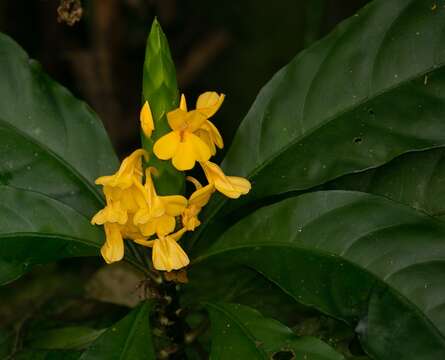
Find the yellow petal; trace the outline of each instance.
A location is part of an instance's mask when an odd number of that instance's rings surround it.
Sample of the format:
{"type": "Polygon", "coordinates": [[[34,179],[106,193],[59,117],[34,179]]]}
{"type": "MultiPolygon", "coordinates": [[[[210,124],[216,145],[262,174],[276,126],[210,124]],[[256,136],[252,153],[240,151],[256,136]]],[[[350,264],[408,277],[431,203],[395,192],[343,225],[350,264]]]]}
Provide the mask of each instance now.
{"type": "Polygon", "coordinates": [[[142,208],[138,209],[133,218],[133,224],[137,226],[138,225],[144,224],[150,221],[151,219],[150,213],[148,207],[146,208],[142,208]]]}
{"type": "Polygon", "coordinates": [[[166,214],[172,216],[177,216],[181,214],[183,212],[187,205],[187,200],[185,197],[178,195],[173,195],[169,196],[162,196],[160,197],[164,205],[165,211],[166,214]]]}
{"type": "Polygon", "coordinates": [[[156,234],[161,237],[171,233],[174,231],[176,224],[175,218],[172,216],[164,215],[154,220],[156,223],[156,234]]]}
{"type": "Polygon", "coordinates": [[[217,112],[224,100],[225,96],[224,94],[219,95],[215,92],[205,92],[199,96],[197,101],[196,108],[199,111],[205,114],[209,118],[217,112]]]}
{"type": "Polygon", "coordinates": [[[186,231],[187,230],[183,228],[178,231],[168,236],[171,238],[175,240],[176,241],[178,241],[186,231]]]}
{"type": "Polygon", "coordinates": [[[246,179],[240,177],[228,176],[225,175],[222,170],[219,166],[209,161],[200,163],[210,184],[214,184],[215,187],[218,191],[231,198],[237,198],[243,194],[247,194],[250,190],[251,186],[250,182],[246,179]]]}
{"type": "Polygon", "coordinates": [[[187,113],[186,122],[186,131],[190,132],[194,132],[200,128],[205,122],[207,119],[205,115],[204,114],[197,111],[191,111],[187,113]]]}
{"type": "Polygon", "coordinates": [[[99,177],[95,180],[95,184],[100,185],[104,185],[104,186],[111,182],[113,178],[112,174],[111,176],[103,176],[99,177]]]}
{"type": "Polygon", "coordinates": [[[196,206],[200,208],[204,207],[208,202],[210,198],[214,191],[214,187],[213,184],[208,184],[192,193],[189,200],[189,204],[192,205],[196,206]]]}
{"type": "Polygon", "coordinates": [[[172,130],[180,131],[186,129],[187,125],[186,119],[188,115],[188,112],[179,108],[174,110],[167,113],[167,120],[169,125],[172,130]]]}
{"type": "Polygon", "coordinates": [[[197,136],[189,132],[185,132],[183,140],[180,144],[173,158],[172,162],[176,169],[183,171],[192,169],[196,161],[206,161],[210,158],[211,154],[210,150],[206,144],[197,136]]]}
{"type": "Polygon", "coordinates": [[[189,142],[193,144],[195,155],[196,160],[201,162],[206,161],[211,157],[211,152],[209,148],[199,137],[194,134],[190,133],[186,133],[184,138],[186,142],[189,142]]]}
{"type": "Polygon", "coordinates": [[[181,94],[180,104],[179,108],[184,111],[186,112],[187,110],[187,106],[186,99],[184,94],[181,94]]]}
{"type": "Polygon", "coordinates": [[[138,149],[131,154],[123,160],[119,169],[114,175],[108,176],[102,176],[95,180],[96,184],[105,185],[113,187],[120,187],[121,189],[125,189],[131,186],[135,177],[140,181],[142,177],[142,157],[148,158],[148,153],[142,149],[138,149]]]}
{"type": "Polygon", "coordinates": [[[179,149],[180,140],[180,136],[178,132],[173,131],[163,136],[155,142],[153,149],[154,153],[159,159],[163,160],[167,160],[172,158],[176,153],[179,149]]]}
{"type": "Polygon", "coordinates": [[[151,137],[152,132],[154,129],[154,124],[151,110],[148,101],[146,101],[143,106],[140,113],[140,118],[141,126],[145,136],[149,138],[151,137]]]}
{"type": "Polygon", "coordinates": [[[212,156],[216,154],[216,148],[214,143],[212,140],[210,133],[202,128],[201,128],[194,132],[195,136],[196,135],[207,145],[210,150],[212,156]]]}
{"type": "Polygon", "coordinates": [[[193,168],[196,160],[196,156],[192,142],[181,142],[178,147],[172,160],[173,166],[177,169],[181,171],[189,170],[193,168]]]}
{"type": "Polygon", "coordinates": [[[121,206],[121,202],[112,202],[101,210],[92,218],[91,223],[94,224],[101,225],[105,223],[114,223],[125,224],[127,221],[127,213],[121,206]]]}
{"type": "Polygon", "coordinates": [[[211,139],[214,144],[219,148],[222,149],[224,146],[223,138],[216,127],[211,121],[207,120],[202,127],[204,129],[208,131],[211,139]]]}
{"type": "Polygon", "coordinates": [[[143,238],[143,236],[138,226],[134,225],[133,222],[133,217],[130,215],[126,224],[122,226],[121,227],[121,233],[123,238],[126,239],[130,239],[135,240],[133,239],[143,238]]]}
{"type": "Polygon", "coordinates": [[[90,222],[93,225],[101,225],[107,222],[107,218],[105,209],[102,209],[94,215],[90,222]]]}
{"type": "Polygon", "coordinates": [[[122,260],[124,253],[124,244],[122,236],[119,227],[119,225],[115,224],[109,224],[107,223],[104,225],[106,237],[106,243],[102,246],[101,251],[102,256],[108,264],[118,261],[122,260]]]}
{"type": "Polygon", "coordinates": [[[146,223],[142,224],[139,224],[138,227],[141,233],[144,237],[149,237],[155,234],[156,232],[156,222],[151,220],[146,223]]]}
{"type": "Polygon", "coordinates": [[[177,270],[183,268],[189,264],[189,259],[187,255],[175,240],[167,236],[167,237],[158,239],[154,241],[152,255],[152,260],[154,268],[158,270],[167,271],[177,270]]]}
{"type": "Polygon", "coordinates": [[[242,195],[246,194],[251,190],[251,185],[248,180],[241,177],[227,176],[224,181],[219,179],[215,181],[214,185],[217,190],[225,195],[230,198],[234,199],[238,198],[242,195]]]}
{"type": "Polygon", "coordinates": [[[197,213],[199,213],[198,209],[201,209],[196,207],[194,207],[186,209],[182,215],[182,223],[185,229],[189,231],[194,231],[196,227],[197,227],[201,224],[198,218],[197,217],[197,213]]]}

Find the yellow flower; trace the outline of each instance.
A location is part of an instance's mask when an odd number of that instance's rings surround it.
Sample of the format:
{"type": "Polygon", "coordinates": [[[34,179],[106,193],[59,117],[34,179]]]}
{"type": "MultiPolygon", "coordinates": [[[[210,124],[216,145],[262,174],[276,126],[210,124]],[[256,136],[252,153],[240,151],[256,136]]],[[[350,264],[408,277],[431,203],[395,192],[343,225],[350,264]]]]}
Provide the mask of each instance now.
{"type": "Polygon", "coordinates": [[[142,157],[148,158],[148,155],[146,151],[142,149],[138,149],[126,158],[123,161],[118,171],[114,175],[106,176],[99,177],[95,182],[96,184],[111,187],[118,187],[121,189],[125,189],[129,187],[134,183],[134,179],[141,181],[142,177],[142,157]]]}
{"type": "Polygon", "coordinates": [[[212,122],[209,121],[208,118],[212,117],[218,110],[224,101],[225,95],[223,94],[218,95],[216,92],[205,92],[199,96],[196,106],[196,110],[206,115],[207,119],[201,126],[195,133],[197,135],[207,144],[211,151],[211,155],[215,155],[216,151],[215,144],[218,148],[222,149],[224,145],[222,137],[217,129],[212,122]]]}
{"type": "Polygon", "coordinates": [[[241,177],[231,176],[226,176],[223,172],[221,168],[217,165],[209,161],[200,163],[204,171],[209,184],[213,185],[217,190],[227,196],[227,197],[235,199],[240,197],[241,195],[246,194],[250,191],[251,187],[250,182],[246,179],[241,177]]]}
{"type": "Polygon", "coordinates": [[[145,203],[141,204],[133,219],[133,223],[139,227],[143,235],[147,237],[156,234],[160,237],[171,233],[175,230],[176,222],[175,217],[180,215],[184,210],[187,205],[187,199],[184,197],[179,195],[163,196],[158,196],[155,189],[151,176],[151,169],[147,169],[145,183],[144,187],[145,203]]]}
{"type": "Polygon", "coordinates": [[[91,221],[92,224],[101,225],[108,223],[117,223],[122,225],[126,223],[128,218],[127,212],[122,208],[120,201],[110,201],[108,205],[104,209],[100,210],[97,214],[95,214],[91,221]]]}
{"type": "Polygon", "coordinates": [[[214,92],[206,92],[199,96],[196,106],[196,110],[188,111],[184,95],[181,96],[180,108],[167,113],[167,119],[170,127],[173,131],[161,137],[154,145],[153,151],[158,158],[162,160],[171,160],[176,169],[183,171],[192,169],[197,161],[206,161],[216,152],[215,145],[222,149],[223,141],[221,136],[216,128],[208,119],[215,114],[221,105],[224,99],[224,95],[219,95],[214,92]]]}
{"type": "Polygon", "coordinates": [[[214,191],[214,186],[211,184],[209,184],[204,187],[195,179],[191,177],[187,177],[187,180],[191,181],[196,187],[196,191],[192,193],[189,199],[187,207],[182,214],[182,222],[185,229],[189,231],[194,231],[200,224],[198,217],[197,217],[201,210],[208,202],[211,196],[214,191]]]}
{"type": "Polygon", "coordinates": [[[152,260],[154,268],[158,270],[167,271],[177,270],[187,266],[190,262],[187,255],[176,241],[169,236],[165,236],[167,237],[156,239],[153,246],[152,255],[152,260]]]}
{"type": "MultiPolygon", "coordinates": [[[[103,185],[107,204],[105,208],[99,211],[91,220],[92,224],[104,225],[106,240],[105,244],[102,246],[101,253],[106,262],[109,263],[121,260],[124,254],[124,248],[123,237],[130,233],[127,229],[129,219],[132,218],[132,213],[138,209],[143,200],[144,195],[137,186],[142,180],[142,156],[147,157],[147,153],[140,148],[124,159],[118,171],[113,175],[100,177],[96,180],[96,184],[103,185]]],[[[133,228],[131,234],[134,236],[138,236],[133,228]]]]}
{"type": "Polygon", "coordinates": [[[140,113],[140,119],[141,127],[145,136],[150,139],[153,129],[154,131],[154,124],[151,110],[148,101],[146,101],[143,106],[140,113]]]}
{"type": "Polygon", "coordinates": [[[106,237],[106,241],[101,249],[101,253],[104,259],[108,264],[122,260],[124,253],[124,243],[122,235],[120,229],[120,225],[113,223],[105,223],[104,225],[106,237]]]}
{"type": "Polygon", "coordinates": [[[206,119],[204,115],[196,111],[188,112],[178,109],[166,114],[169,124],[173,131],[161,137],[154,145],[153,151],[158,158],[164,160],[172,159],[173,166],[181,171],[185,170],[189,170],[193,168],[196,161],[205,161],[209,159],[211,155],[209,147],[196,135],[193,132],[197,130],[206,119]]]}
{"type": "Polygon", "coordinates": [[[189,258],[177,242],[184,233],[187,230],[183,228],[175,233],[170,235],[160,237],[154,240],[149,241],[139,240],[135,240],[136,243],[153,248],[152,253],[152,262],[155,269],[163,271],[169,271],[181,269],[189,264],[189,258]]]}
{"type": "Polygon", "coordinates": [[[107,222],[123,224],[127,223],[128,211],[133,211],[139,207],[138,205],[141,201],[142,195],[134,185],[140,182],[142,178],[142,156],[148,156],[144,150],[140,149],[135,151],[123,161],[118,171],[113,175],[100,177],[96,180],[96,184],[100,184],[104,186],[103,190],[106,198],[107,206],[101,210],[92,218],[91,223],[100,225],[107,222]]]}

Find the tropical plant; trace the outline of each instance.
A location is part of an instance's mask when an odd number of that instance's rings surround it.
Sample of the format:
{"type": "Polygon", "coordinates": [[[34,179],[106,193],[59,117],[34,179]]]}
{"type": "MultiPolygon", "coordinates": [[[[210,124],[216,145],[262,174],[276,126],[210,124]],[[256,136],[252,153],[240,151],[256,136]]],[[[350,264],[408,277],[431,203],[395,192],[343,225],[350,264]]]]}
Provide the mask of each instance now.
{"type": "MultiPolygon", "coordinates": [[[[299,54],[264,86],[241,125],[220,167],[208,160],[224,143],[212,121],[225,96],[212,91],[201,94],[193,111],[188,109],[184,96],[180,97],[167,40],[155,19],[148,39],[144,66],[141,119],[141,147],[119,164],[106,133],[95,113],[52,79],[10,38],[0,34],[0,283],[4,285],[17,279],[37,265],[71,257],[101,256],[109,263],[123,259],[144,274],[144,296],[137,306],[113,325],[92,327],[87,324],[37,332],[28,348],[13,354],[22,359],[153,359],[157,358],[268,359],[412,359],[432,360],[445,359],[445,193],[442,189],[445,172],[445,44],[445,3],[441,1],[409,0],[376,0],[339,26],[330,34],[299,54]],[[200,163],[207,186],[184,174],[200,163]]],[[[10,355],[11,336],[0,332],[0,355],[10,355]]]]}

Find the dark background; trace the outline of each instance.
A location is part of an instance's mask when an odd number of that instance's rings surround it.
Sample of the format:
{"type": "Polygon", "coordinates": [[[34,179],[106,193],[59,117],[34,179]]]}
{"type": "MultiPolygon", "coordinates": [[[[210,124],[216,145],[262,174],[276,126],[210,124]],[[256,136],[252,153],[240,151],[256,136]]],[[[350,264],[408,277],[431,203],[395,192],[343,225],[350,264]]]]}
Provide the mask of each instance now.
{"type": "MultiPolygon", "coordinates": [[[[138,146],[138,117],[141,95],[141,79],[145,42],[153,17],[157,16],[169,40],[173,57],[176,64],[180,91],[186,93],[192,104],[198,94],[207,90],[223,91],[227,96],[225,103],[214,120],[221,131],[228,146],[237,127],[249,108],[259,90],[277,70],[287,63],[301,50],[328,32],[341,20],[353,14],[368,1],[362,0],[241,0],[218,1],[196,0],[0,0],[0,30],[15,39],[31,56],[41,62],[46,71],[91,106],[101,117],[120,157],[138,146]],[[58,7],[62,4],[69,5],[77,3],[81,5],[82,13],[80,20],[71,25],[59,20],[58,7]]],[[[70,15],[69,6],[64,13],[70,15]]]]}

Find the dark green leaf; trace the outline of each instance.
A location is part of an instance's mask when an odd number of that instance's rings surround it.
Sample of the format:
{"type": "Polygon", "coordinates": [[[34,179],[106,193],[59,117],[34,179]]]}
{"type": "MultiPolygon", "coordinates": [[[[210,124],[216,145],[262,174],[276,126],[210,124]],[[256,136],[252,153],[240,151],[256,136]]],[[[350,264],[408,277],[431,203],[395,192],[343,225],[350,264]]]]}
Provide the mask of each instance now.
{"type": "Polygon", "coordinates": [[[415,208],[424,211],[433,216],[444,219],[445,211],[445,193],[444,189],[445,167],[445,150],[441,148],[424,151],[405,154],[397,158],[381,167],[363,172],[342,177],[326,184],[324,188],[331,189],[354,190],[361,191],[384,196],[415,208]]]}
{"type": "MultiPolygon", "coordinates": [[[[431,3],[421,0],[377,0],[340,25],[328,36],[300,54],[273,77],[260,93],[240,127],[223,163],[223,168],[228,174],[249,177],[253,183],[252,192],[237,204],[255,201],[268,196],[310,188],[342,175],[381,165],[407,151],[437,147],[445,143],[445,108],[443,104],[445,100],[445,54],[442,37],[445,27],[445,13],[439,3],[434,11],[431,3]]],[[[209,224],[224,204],[222,199],[206,210],[206,219],[209,224]]],[[[203,238],[212,238],[209,231],[203,238]]],[[[201,233],[208,224],[202,224],[201,233]]]]}
{"type": "Polygon", "coordinates": [[[81,360],[110,360],[114,359],[125,360],[145,360],[156,359],[155,353],[151,336],[150,322],[149,318],[152,306],[149,302],[145,302],[113,326],[112,326],[93,343],[84,353],[81,357],[81,360]]]}
{"type": "Polygon", "coordinates": [[[291,359],[324,360],[340,360],[345,358],[333,350],[327,345],[318,339],[309,337],[298,337],[288,328],[275,320],[263,317],[260,313],[246,306],[224,303],[210,303],[206,306],[210,314],[212,331],[211,359],[218,359],[291,359]]]}
{"type": "Polygon", "coordinates": [[[0,259],[0,286],[5,285],[17,279],[23,275],[26,271],[27,270],[27,266],[20,262],[10,262],[0,259]]]}
{"type": "MultiPolygon", "coordinates": [[[[175,67],[171,57],[168,42],[157,20],[155,19],[152,26],[147,42],[144,66],[143,71],[143,102],[148,101],[150,105],[153,117],[155,128],[151,138],[147,138],[142,134],[142,141],[145,149],[151,154],[154,142],[163,135],[171,131],[166,118],[166,114],[171,110],[178,107],[179,99],[175,67]]],[[[159,176],[154,178],[158,192],[163,195],[182,194],[184,189],[184,174],[173,167],[170,161],[163,161],[152,155],[149,160],[149,164],[155,167],[159,172],[159,176]]]]}
{"type": "Polygon", "coordinates": [[[100,328],[99,330],[83,326],[72,326],[68,327],[34,332],[27,345],[31,348],[36,349],[52,349],[67,350],[71,349],[75,350],[79,350],[83,349],[100,336],[105,330],[100,328]]]}
{"type": "Polygon", "coordinates": [[[103,241],[103,231],[99,228],[91,225],[88,218],[62,203],[47,196],[34,192],[17,189],[6,186],[0,186],[0,197],[2,201],[0,205],[0,258],[10,264],[22,264],[23,268],[31,264],[49,262],[65,257],[84,256],[96,255],[103,241]]]}
{"type": "Polygon", "coordinates": [[[117,168],[117,160],[101,122],[86,104],[78,100],[64,88],[49,78],[35,61],[29,59],[27,55],[15,42],[5,35],[0,35],[0,183],[45,194],[70,206],[88,216],[92,215],[102,204],[102,197],[93,182],[97,177],[111,173],[117,168]]]}
{"type": "MultiPolygon", "coordinates": [[[[411,359],[434,360],[445,357],[445,282],[445,224],[410,208],[381,197],[356,192],[328,191],[308,194],[286,200],[260,210],[245,218],[231,228],[211,247],[199,255],[194,261],[195,271],[217,279],[218,274],[212,274],[206,264],[215,261],[249,267],[273,282],[297,301],[316,308],[334,317],[346,321],[356,328],[363,345],[369,353],[379,359],[411,359]]],[[[218,281],[219,291],[224,291],[218,281]]]]}

